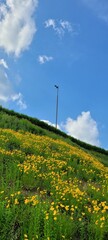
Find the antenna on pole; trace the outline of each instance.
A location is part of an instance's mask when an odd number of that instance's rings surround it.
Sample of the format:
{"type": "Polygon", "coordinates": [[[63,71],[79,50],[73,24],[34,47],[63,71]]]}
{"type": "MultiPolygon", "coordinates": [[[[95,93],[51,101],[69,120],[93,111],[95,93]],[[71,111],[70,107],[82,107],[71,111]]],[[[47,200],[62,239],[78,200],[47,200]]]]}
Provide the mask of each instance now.
{"type": "Polygon", "coordinates": [[[55,85],[55,87],[57,90],[56,105],[56,125],[55,125],[57,129],[58,117],[58,98],[59,86],[55,85]]]}

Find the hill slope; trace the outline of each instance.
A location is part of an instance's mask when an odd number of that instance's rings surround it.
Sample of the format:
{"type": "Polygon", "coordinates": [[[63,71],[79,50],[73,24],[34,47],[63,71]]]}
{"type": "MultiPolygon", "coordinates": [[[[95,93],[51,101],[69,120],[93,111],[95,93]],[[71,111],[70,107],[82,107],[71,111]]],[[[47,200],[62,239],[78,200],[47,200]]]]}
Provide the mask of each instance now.
{"type": "Polygon", "coordinates": [[[20,129],[28,131],[32,133],[40,134],[44,135],[48,135],[51,133],[49,132],[54,133],[58,136],[60,136],[67,139],[68,138],[71,142],[76,144],[88,150],[92,150],[99,153],[104,153],[102,154],[108,155],[108,151],[104,149],[94,146],[91,145],[74,138],[59,130],[47,124],[46,123],[35,118],[30,117],[23,114],[17,113],[12,110],[13,111],[11,111],[0,106],[0,127],[5,128],[10,128],[15,130],[19,130],[20,129]]]}
{"type": "MultiPolygon", "coordinates": [[[[21,129],[17,131],[10,129],[3,129],[6,123],[6,119],[4,122],[4,126],[1,126],[0,131],[0,216],[0,240],[16,240],[28,240],[38,239],[41,240],[60,240],[64,239],[69,240],[73,239],[76,240],[106,240],[108,236],[108,178],[107,155],[97,152],[85,150],[71,141],[46,130],[36,126],[32,126],[32,127],[36,134],[24,131],[26,127],[29,128],[30,126],[27,120],[23,120],[22,128],[17,118],[17,126],[21,129]]],[[[13,116],[10,115],[12,121],[8,122],[7,127],[13,128],[13,116]]],[[[8,120],[9,115],[5,112],[6,116],[1,114],[1,123],[3,123],[2,118],[5,116],[8,120]]]]}

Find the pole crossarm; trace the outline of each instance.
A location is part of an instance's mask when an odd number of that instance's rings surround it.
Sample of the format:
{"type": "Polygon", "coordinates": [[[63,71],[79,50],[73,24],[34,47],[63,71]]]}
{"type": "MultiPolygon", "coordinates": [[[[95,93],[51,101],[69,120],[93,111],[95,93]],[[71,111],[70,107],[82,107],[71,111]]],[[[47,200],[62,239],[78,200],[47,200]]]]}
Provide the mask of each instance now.
{"type": "Polygon", "coordinates": [[[56,85],[54,86],[58,89],[60,87],[56,85]]]}

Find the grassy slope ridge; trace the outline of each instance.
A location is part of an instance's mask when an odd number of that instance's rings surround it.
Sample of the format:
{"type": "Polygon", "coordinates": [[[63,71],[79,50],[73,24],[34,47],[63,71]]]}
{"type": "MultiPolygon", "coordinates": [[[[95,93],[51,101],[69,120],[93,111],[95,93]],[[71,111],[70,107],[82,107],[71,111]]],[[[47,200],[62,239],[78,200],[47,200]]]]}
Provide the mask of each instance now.
{"type": "Polygon", "coordinates": [[[30,117],[26,115],[15,112],[13,110],[9,110],[4,108],[1,106],[0,107],[0,117],[3,122],[1,120],[1,124],[0,126],[2,127],[6,126],[7,128],[11,128],[16,130],[21,129],[29,131],[33,133],[36,133],[35,125],[37,129],[37,131],[40,131],[40,135],[42,133],[46,134],[44,130],[48,130],[49,131],[65,138],[71,139],[70,140],[74,143],[75,143],[80,146],[88,150],[92,150],[99,153],[104,153],[102,154],[108,155],[108,151],[104,149],[88,144],[72,137],[63,132],[58,129],[57,129],[52,126],[50,126],[46,123],[35,118],[30,117]],[[18,119],[23,120],[19,122],[18,119]],[[7,113],[7,117],[6,115],[7,113]],[[9,117],[10,115],[10,119],[9,117]],[[5,126],[4,124],[5,122],[5,126]],[[27,121],[24,121],[25,120],[27,121]]]}
{"type": "Polygon", "coordinates": [[[8,110],[1,108],[0,113],[0,240],[37,240],[60,240],[64,239],[69,240],[104,240],[108,239],[108,160],[107,151],[104,152],[94,151],[94,147],[89,150],[80,147],[80,145],[73,143],[71,138],[67,138],[64,140],[62,136],[39,126],[44,123],[39,123],[38,126],[26,118],[18,117],[16,113],[10,114],[12,113],[8,110]]]}

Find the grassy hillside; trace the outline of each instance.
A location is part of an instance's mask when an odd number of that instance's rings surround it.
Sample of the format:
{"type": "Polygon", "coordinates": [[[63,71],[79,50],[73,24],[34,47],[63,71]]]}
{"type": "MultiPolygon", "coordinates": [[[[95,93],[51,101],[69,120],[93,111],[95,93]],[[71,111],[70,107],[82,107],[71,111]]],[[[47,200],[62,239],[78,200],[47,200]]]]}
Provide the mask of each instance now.
{"type": "Polygon", "coordinates": [[[108,158],[107,151],[102,150],[102,152],[94,151],[91,146],[90,150],[82,148],[76,143],[69,139],[53,132],[32,123],[27,119],[19,118],[4,111],[1,111],[0,118],[0,240],[37,240],[60,240],[64,239],[69,240],[104,240],[108,239],[108,158]]]}
{"type": "Polygon", "coordinates": [[[50,133],[54,133],[58,136],[68,139],[73,143],[74,143],[88,150],[94,151],[100,153],[104,153],[102,154],[108,155],[108,151],[104,149],[94,146],[91,145],[74,138],[74,137],[69,136],[65,133],[57,129],[52,126],[50,126],[44,122],[39,120],[35,118],[30,117],[23,114],[17,113],[12,110],[11,111],[0,106],[0,127],[5,128],[10,128],[16,130],[22,129],[26,131],[28,131],[32,133],[36,133],[44,135],[49,135],[50,133]]]}

